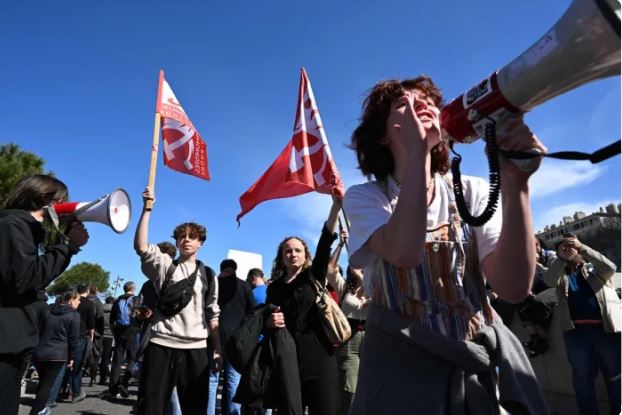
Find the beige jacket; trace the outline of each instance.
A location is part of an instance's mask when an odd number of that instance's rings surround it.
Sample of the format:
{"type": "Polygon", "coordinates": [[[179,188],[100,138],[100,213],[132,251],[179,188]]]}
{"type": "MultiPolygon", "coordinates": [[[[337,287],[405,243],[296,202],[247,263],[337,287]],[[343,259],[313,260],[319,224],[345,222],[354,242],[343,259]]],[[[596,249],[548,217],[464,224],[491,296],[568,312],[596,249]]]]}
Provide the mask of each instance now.
{"type": "MultiPolygon", "coordinates": [[[[617,269],[614,263],[598,252],[583,244],[580,253],[587,262],[580,269],[581,273],[588,282],[594,292],[600,308],[605,332],[620,332],[622,327],[622,303],[616,293],[611,279],[617,269]]],[[[574,329],[568,306],[568,281],[566,271],[567,262],[558,257],[553,262],[542,278],[549,287],[556,287],[559,304],[558,310],[563,330],[566,331],[574,329]]]]}

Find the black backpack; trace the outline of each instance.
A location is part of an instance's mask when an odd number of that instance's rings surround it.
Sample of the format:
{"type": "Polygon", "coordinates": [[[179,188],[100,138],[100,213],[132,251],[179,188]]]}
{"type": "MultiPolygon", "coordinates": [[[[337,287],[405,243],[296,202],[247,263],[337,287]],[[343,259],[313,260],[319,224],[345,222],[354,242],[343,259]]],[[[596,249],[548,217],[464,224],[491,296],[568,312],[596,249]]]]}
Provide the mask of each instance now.
{"type": "Polygon", "coordinates": [[[215,274],[213,270],[209,267],[204,266],[202,262],[197,260],[195,271],[188,277],[170,285],[170,280],[178,265],[178,261],[174,260],[167,270],[166,276],[161,288],[157,308],[167,317],[171,317],[177,314],[186,307],[192,298],[194,291],[193,287],[196,281],[198,270],[201,269],[208,281],[207,293],[211,288],[215,274]]]}

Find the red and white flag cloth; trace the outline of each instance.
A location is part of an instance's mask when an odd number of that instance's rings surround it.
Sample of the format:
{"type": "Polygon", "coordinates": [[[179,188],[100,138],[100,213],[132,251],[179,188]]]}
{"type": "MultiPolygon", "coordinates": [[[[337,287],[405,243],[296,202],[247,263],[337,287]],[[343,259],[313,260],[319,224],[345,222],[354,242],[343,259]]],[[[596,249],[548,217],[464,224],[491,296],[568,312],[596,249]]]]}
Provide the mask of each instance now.
{"type": "Polygon", "coordinates": [[[258,204],[266,200],[290,197],[314,191],[344,197],[344,186],[332,155],[326,136],[308,77],[303,67],[301,74],[293,136],[279,156],[263,175],[240,197],[240,205],[242,210],[237,217],[238,221],[258,204]]]}
{"type": "Polygon", "coordinates": [[[181,106],[170,86],[164,77],[164,71],[160,70],[160,74],[156,110],[162,116],[162,135],[164,159],[164,164],[173,170],[210,180],[206,145],[181,106]]]}

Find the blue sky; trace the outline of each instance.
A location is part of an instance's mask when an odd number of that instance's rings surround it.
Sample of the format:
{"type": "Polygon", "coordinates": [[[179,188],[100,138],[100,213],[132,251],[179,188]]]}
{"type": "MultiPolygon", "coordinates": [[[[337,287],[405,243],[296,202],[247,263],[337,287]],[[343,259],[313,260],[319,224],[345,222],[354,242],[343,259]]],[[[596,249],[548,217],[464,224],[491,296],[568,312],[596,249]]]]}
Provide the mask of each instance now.
{"type": "MultiPolygon", "coordinates": [[[[129,231],[119,236],[100,224],[88,224],[91,240],[74,261],[99,262],[112,275],[142,282],[138,259],[132,248],[133,234],[142,203],[140,197],[148,177],[158,70],[164,69],[170,85],[208,146],[211,183],[164,168],[160,153],[156,182],[157,200],[151,222],[150,241],[166,240],[176,224],[190,220],[205,224],[209,235],[199,257],[215,269],[231,248],[263,254],[263,270],[268,273],[278,244],[286,235],[300,235],[314,245],[331,203],[327,196],[316,194],[265,202],[246,215],[237,228],[238,197],[266,170],[290,139],[293,127],[300,67],[306,67],[336,162],[347,187],[365,180],[356,169],[354,153],[345,147],[358,119],[364,94],[378,79],[411,77],[424,73],[433,77],[449,101],[516,57],[534,43],[561,17],[571,1],[474,2],[354,1],[234,1],[226,2],[102,1],[25,1],[0,3],[0,126],[0,143],[13,142],[45,159],[47,168],[68,184],[73,201],[91,200],[120,186],[128,191],[133,201],[133,216],[129,231]]],[[[550,150],[593,151],[620,138],[620,76],[591,83],[547,102],[525,115],[529,125],[550,150]]],[[[620,202],[620,158],[597,164],[547,161],[531,180],[534,218],[538,230],[580,209],[589,214],[608,202],[620,202]]],[[[463,174],[488,176],[481,142],[456,147],[463,156],[463,174]]]]}

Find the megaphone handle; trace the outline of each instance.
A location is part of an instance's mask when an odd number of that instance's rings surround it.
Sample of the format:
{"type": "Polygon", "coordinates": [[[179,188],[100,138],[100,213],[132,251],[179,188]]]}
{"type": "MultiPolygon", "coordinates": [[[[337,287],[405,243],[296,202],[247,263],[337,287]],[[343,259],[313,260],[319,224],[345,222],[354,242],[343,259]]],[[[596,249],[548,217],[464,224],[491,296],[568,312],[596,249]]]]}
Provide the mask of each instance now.
{"type": "MultiPolygon", "coordinates": [[[[521,159],[513,158],[507,158],[513,163],[522,171],[530,173],[536,171],[539,166],[541,157],[530,157],[528,158],[519,158],[521,159]]],[[[535,148],[527,150],[523,152],[532,154],[541,155],[541,151],[535,148]]],[[[504,155],[503,156],[503,151],[500,151],[500,156],[506,158],[504,155]]]]}

